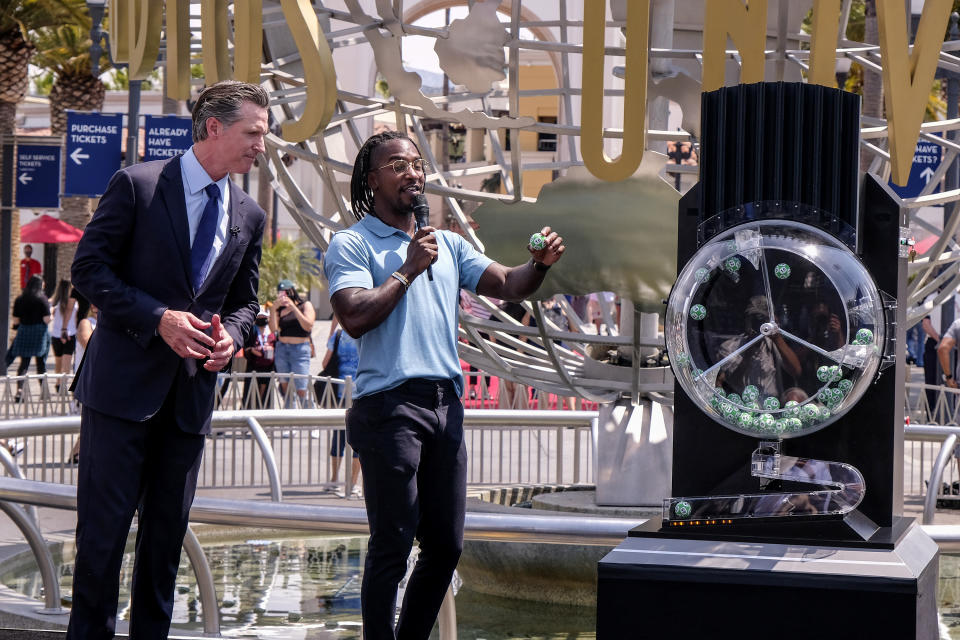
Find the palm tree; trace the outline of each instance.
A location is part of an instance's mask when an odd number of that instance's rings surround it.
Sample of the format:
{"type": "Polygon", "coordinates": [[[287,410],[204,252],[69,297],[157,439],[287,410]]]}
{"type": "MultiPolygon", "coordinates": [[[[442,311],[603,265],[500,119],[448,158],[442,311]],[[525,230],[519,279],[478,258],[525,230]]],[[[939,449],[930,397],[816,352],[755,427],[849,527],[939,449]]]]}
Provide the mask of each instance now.
{"type": "MultiPolygon", "coordinates": [[[[83,0],[62,0],[65,5],[79,10],[78,19],[71,23],[37,29],[35,38],[38,49],[31,62],[53,74],[54,79],[50,92],[51,129],[54,135],[66,134],[66,110],[97,111],[102,110],[105,94],[105,86],[98,76],[109,67],[109,61],[102,57],[97,75],[91,73],[90,45],[91,20],[83,0]]],[[[61,219],[74,226],[83,229],[91,218],[90,198],[81,196],[61,197],[61,219]]],[[[76,243],[62,243],[57,246],[57,281],[69,278],[69,271],[76,248],[76,243]]]]}
{"type": "MultiPolygon", "coordinates": [[[[35,50],[31,32],[37,28],[72,21],[78,17],[76,8],[71,8],[62,0],[0,0],[0,67],[3,71],[0,75],[0,135],[13,135],[15,131],[15,117],[17,105],[23,100],[28,86],[28,72],[30,59],[35,50]]],[[[7,266],[10,279],[11,299],[19,294],[18,250],[20,235],[19,217],[15,212],[12,216],[11,255],[11,264],[7,266]]]]}

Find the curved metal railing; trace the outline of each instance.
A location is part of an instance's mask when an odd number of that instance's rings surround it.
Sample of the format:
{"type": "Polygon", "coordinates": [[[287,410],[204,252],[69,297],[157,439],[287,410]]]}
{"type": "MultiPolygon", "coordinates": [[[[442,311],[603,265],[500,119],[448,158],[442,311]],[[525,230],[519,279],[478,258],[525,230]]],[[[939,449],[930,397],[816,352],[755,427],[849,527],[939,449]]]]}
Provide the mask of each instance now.
{"type": "MultiPolygon", "coordinates": [[[[282,503],[282,483],[272,446],[262,426],[343,426],[344,409],[316,409],[295,411],[215,411],[212,420],[214,429],[230,426],[249,429],[260,451],[270,479],[271,501],[233,500],[197,497],[189,514],[191,523],[249,526],[331,532],[367,533],[366,509],[355,507],[337,507],[282,503]]],[[[469,513],[466,518],[465,535],[468,539],[511,541],[574,542],[585,544],[615,544],[643,520],[556,515],[469,513]]],[[[0,447],[0,460],[12,477],[0,477],[0,509],[9,515],[28,542],[40,568],[46,613],[62,613],[59,584],[51,552],[43,539],[35,513],[31,514],[16,504],[76,510],[76,486],[24,479],[14,459],[6,449],[0,447]]],[[[479,426],[518,425],[596,425],[597,413],[587,411],[488,411],[466,410],[465,424],[479,426]]],[[[183,545],[197,580],[205,634],[220,635],[219,612],[212,574],[204,553],[194,532],[188,527],[183,545]]],[[[47,418],[0,421],[0,439],[75,433],[80,429],[80,416],[57,416],[47,418]]],[[[454,595],[449,590],[439,618],[441,640],[456,640],[454,595]]]]}
{"type": "MultiPolygon", "coordinates": [[[[349,405],[349,394],[343,393],[343,389],[349,382],[339,378],[315,375],[266,373],[233,372],[219,374],[215,397],[215,406],[221,410],[255,410],[297,408],[343,408],[349,405]],[[288,383],[306,378],[308,392],[303,400],[297,396],[296,385],[288,383]]],[[[26,418],[78,414],[80,409],[69,390],[74,374],[49,374],[0,377],[0,419],[26,418]]],[[[526,385],[505,382],[482,371],[474,372],[464,370],[465,383],[462,400],[465,407],[474,409],[561,410],[565,407],[592,410],[598,409],[596,403],[535,389],[526,385]]]]}

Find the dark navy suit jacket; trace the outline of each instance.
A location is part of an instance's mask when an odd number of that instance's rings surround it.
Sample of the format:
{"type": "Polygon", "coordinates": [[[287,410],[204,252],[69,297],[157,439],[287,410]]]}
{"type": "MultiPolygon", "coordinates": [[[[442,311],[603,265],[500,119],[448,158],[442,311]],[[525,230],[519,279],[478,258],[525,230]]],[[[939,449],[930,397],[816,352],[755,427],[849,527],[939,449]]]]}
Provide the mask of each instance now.
{"type": "Polygon", "coordinates": [[[179,156],[172,159],[143,163],[120,170],[112,178],[78,246],[72,268],[73,285],[100,309],[97,328],[89,342],[77,380],[76,395],[82,404],[101,413],[133,421],[143,421],[155,415],[171,393],[177,425],[187,433],[209,433],[217,373],[205,371],[200,360],[179,357],[155,332],[165,309],[188,311],[207,321],[217,312],[238,350],[244,344],[259,308],[257,296],[262,235],[265,222],[265,212],[238,187],[230,183],[229,229],[226,244],[199,291],[192,290],[189,233],[179,156]]]}

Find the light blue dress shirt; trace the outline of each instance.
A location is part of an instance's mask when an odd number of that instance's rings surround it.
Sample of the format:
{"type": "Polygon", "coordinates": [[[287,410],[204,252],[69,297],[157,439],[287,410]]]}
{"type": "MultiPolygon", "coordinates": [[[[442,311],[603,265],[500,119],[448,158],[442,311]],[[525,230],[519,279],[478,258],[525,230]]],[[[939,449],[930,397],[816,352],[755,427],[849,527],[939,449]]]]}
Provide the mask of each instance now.
{"type": "Polygon", "coordinates": [[[221,191],[220,210],[212,249],[203,266],[201,281],[205,280],[216,260],[221,254],[226,243],[229,223],[228,213],[230,201],[229,174],[217,181],[212,180],[197,159],[191,147],[180,159],[181,172],[189,229],[189,240],[192,247],[204,208],[209,199],[204,190],[210,183],[215,182],[221,191]]]}
{"type": "MultiPolygon", "coordinates": [[[[459,292],[462,287],[474,292],[482,274],[492,262],[455,232],[436,231],[439,255],[432,267],[434,280],[430,281],[425,273],[418,276],[390,314],[380,325],[361,336],[355,398],[394,388],[410,378],[452,379],[461,393],[463,388],[462,371],[457,350],[457,333],[459,292]]],[[[324,268],[331,296],[341,289],[355,287],[369,289],[382,285],[405,261],[410,238],[406,233],[388,225],[373,215],[368,215],[351,227],[335,234],[324,257],[324,268]]]]}

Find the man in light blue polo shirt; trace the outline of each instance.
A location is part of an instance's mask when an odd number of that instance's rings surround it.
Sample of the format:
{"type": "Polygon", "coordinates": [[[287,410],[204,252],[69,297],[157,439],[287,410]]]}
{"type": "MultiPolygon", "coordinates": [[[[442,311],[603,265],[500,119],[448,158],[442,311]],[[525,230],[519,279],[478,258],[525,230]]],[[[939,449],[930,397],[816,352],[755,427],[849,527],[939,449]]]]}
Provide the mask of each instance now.
{"type": "Polygon", "coordinates": [[[562,239],[545,227],[546,247],[533,251],[530,262],[511,268],[491,261],[456,234],[427,226],[417,229],[412,206],[424,187],[424,165],[417,146],[403,134],[391,131],[370,137],[358,152],[351,183],[352,208],[359,222],[335,235],[323,260],[334,310],[346,332],[359,340],[360,352],[354,405],[347,415],[347,439],[360,456],[370,535],[361,592],[364,639],[369,640],[427,640],[462,550],[466,481],[466,453],[463,438],[463,408],[459,398],[463,383],[456,346],[458,301],[460,288],[507,300],[524,299],[539,287],[547,270],[564,252],[562,239]],[[395,595],[415,536],[421,551],[406,590],[399,618],[394,629],[395,595]],[[423,276],[429,266],[433,277],[423,276]]]}

